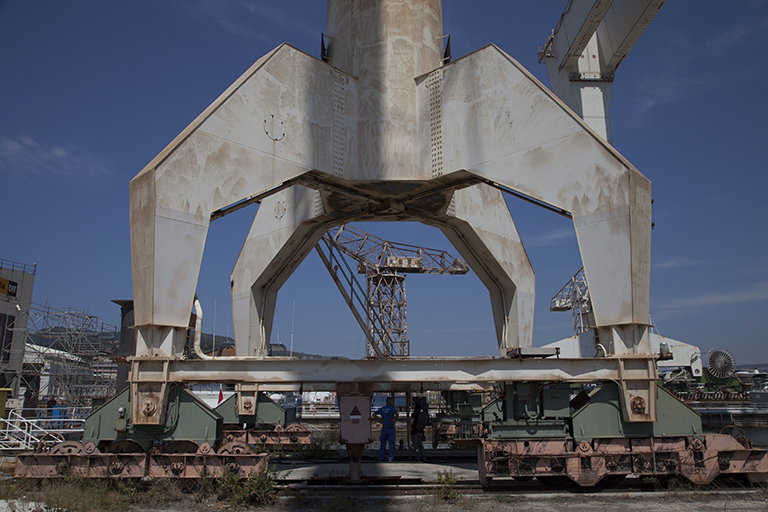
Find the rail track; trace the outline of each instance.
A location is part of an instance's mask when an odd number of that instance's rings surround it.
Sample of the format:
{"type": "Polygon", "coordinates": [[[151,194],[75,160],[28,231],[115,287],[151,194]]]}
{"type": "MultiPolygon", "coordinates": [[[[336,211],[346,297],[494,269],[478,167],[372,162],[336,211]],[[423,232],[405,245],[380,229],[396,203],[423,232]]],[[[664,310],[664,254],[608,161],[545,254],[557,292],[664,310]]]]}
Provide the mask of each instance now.
{"type": "Polygon", "coordinates": [[[460,452],[443,455],[428,463],[408,462],[378,462],[373,456],[363,462],[363,480],[359,483],[350,483],[345,470],[349,466],[346,461],[339,459],[300,461],[289,459],[273,458],[269,466],[275,477],[275,484],[282,495],[291,495],[302,492],[317,494],[331,494],[335,492],[342,492],[357,496],[385,495],[390,496],[418,496],[437,495],[441,492],[452,491],[460,495],[491,496],[514,494],[537,495],[559,494],[612,495],[651,493],[763,493],[768,499],[768,487],[764,484],[751,484],[743,477],[719,478],[709,485],[695,485],[683,479],[646,477],[631,475],[619,482],[603,482],[593,487],[582,487],[571,481],[553,481],[545,483],[532,477],[526,480],[510,478],[496,478],[488,485],[482,486],[477,476],[476,459],[465,452],[460,452]]]}

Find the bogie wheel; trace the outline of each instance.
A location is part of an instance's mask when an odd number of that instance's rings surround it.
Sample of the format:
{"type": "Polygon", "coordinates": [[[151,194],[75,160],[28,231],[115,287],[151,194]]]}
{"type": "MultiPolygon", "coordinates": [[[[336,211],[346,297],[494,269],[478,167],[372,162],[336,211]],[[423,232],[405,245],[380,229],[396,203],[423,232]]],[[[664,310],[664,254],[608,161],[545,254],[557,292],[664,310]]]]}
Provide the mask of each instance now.
{"type": "Polygon", "coordinates": [[[116,441],[108,445],[106,449],[107,453],[123,454],[134,453],[144,453],[144,449],[138,443],[131,441],[123,440],[121,441],[116,441]]]}
{"type": "Polygon", "coordinates": [[[37,444],[35,448],[35,452],[47,452],[51,451],[54,447],[65,442],[64,438],[61,434],[53,432],[49,432],[44,435],[37,444]]]}
{"type": "Polygon", "coordinates": [[[627,475],[625,474],[617,474],[615,475],[606,475],[600,480],[598,484],[602,487],[613,487],[623,482],[627,475]]]}
{"type": "Polygon", "coordinates": [[[84,443],[82,452],[83,454],[88,456],[93,455],[97,455],[100,453],[95,443],[91,441],[84,443]]]}
{"type": "Polygon", "coordinates": [[[541,475],[536,477],[541,483],[549,487],[562,488],[567,486],[572,483],[571,479],[564,475],[551,475],[545,476],[541,475]]]}
{"type": "Polygon", "coordinates": [[[162,453],[175,454],[180,454],[187,453],[192,454],[196,453],[198,449],[198,445],[196,443],[189,441],[183,441],[177,440],[165,444],[162,448],[162,453]]]}
{"type": "Polygon", "coordinates": [[[237,441],[233,441],[224,444],[217,450],[217,454],[235,455],[240,454],[255,454],[256,452],[253,447],[248,444],[241,442],[237,441]]]}
{"type": "Polygon", "coordinates": [[[720,430],[719,434],[724,435],[729,435],[732,437],[743,446],[748,449],[752,449],[752,440],[746,437],[743,431],[738,427],[734,425],[729,425],[724,427],[720,430]],[[735,433],[731,433],[732,430],[735,433]]]}
{"type": "Polygon", "coordinates": [[[53,455],[77,455],[82,454],[83,446],[80,442],[76,441],[67,441],[54,445],[50,452],[53,455]]]}

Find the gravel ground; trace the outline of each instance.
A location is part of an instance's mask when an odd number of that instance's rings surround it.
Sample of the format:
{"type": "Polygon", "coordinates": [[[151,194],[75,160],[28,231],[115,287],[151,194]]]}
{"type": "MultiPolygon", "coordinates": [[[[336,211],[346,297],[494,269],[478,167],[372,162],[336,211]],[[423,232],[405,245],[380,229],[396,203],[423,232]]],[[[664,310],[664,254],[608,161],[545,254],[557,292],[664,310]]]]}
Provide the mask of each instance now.
{"type": "MultiPolygon", "coordinates": [[[[530,511],[545,512],[571,511],[576,512],[635,512],[709,511],[716,512],[739,511],[768,511],[768,493],[764,490],[757,491],[675,492],[590,494],[574,493],[485,495],[460,496],[454,501],[445,501],[433,496],[360,496],[343,493],[324,495],[302,494],[295,496],[280,497],[271,506],[236,509],[220,504],[207,505],[184,501],[157,508],[133,507],[129,510],[153,512],[201,512],[239,510],[261,510],[267,512],[297,511],[360,512],[383,512],[404,510],[418,512],[501,512],[505,511],[526,512],[530,511]]],[[[0,512],[43,512],[50,509],[31,502],[0,500],[0,512]]]]}

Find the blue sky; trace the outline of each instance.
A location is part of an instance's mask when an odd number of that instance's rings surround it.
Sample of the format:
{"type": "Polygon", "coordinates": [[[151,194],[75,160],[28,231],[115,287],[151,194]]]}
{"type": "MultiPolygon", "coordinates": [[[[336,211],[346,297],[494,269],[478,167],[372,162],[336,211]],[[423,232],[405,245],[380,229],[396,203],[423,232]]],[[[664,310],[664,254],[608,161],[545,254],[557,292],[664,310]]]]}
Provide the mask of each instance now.
{"type": "MultiPolygon", "coordinates": [[[[325,0],[284,2],[183,0],[117,2],[0,0],[0,226],[0,258],[38,265],[33,301],[57,307],[86,310],[111,324],[119,324],[119,308],[109,301],[132,296],[128,214],[128,181],[257,59],[284,41],[318,57],[320,35],[325,29],[325,0]]],[[[654,202],[651,314],[661,334],[709,349],[720,346],[732,350],[739,364],[768,362],[768,214],[765,195],[768,188],[768,102],[765,89],[768,78],[768,1],[729,2],[669,0],[616,73],[610,110],[614,146],[652,181],[654,202]]],[[[414,355],[496,355],[488,294],[473,273],[465,276],[408,276],[407,281],[409,338],[414,355]]],[[[444,32],[450,34],[454,59],[492,41],[548,84],[544,64],[538,64],[536,51],[557,21],[567,0],[529,2],[444,0],[444,32]]],[[[290,343],[293,307],[295,302],[294,350],[360,358],[365,340],[319,259],[313,252],[280,291],[275,326],[281,342],[290,343]]],[[[542,345],[571,335],[571,314],[548,312],[549,300],[581,266],[571,221],[509,197],[508,202],[536,272],[537,292],[534,345],[542,345]]],[[[198,290],[205,312],[205,332],[232,333],[228,278],[256,208],[252,206],[211,224],[198,290]]],[[[439,231],[416,224],[361,224],[362,228],[392,240],[430,247],[452,249],[439,231]]]]}

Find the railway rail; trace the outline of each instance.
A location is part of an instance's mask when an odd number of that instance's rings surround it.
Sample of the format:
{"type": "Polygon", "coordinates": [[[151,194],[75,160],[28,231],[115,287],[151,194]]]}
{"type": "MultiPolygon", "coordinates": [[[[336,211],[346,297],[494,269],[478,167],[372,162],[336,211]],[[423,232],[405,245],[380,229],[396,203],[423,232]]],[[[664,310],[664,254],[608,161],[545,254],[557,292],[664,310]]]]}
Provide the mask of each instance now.
{"type": "Polygon", "coordinates": [[[555,493],[590,494],[626,494],[684,492],[709,493],[759,493],[766,496],[768,488],[765,484],[750,484],[746,478],[736,477],[718,479],[707,485],[695,486],[681,478],[659,478],[631,475],[620,482],[602,482],[593,487],[582,487],[573,482],[544,483],[534,478],[524,479],[505,478],[495,479],[487,485],[481,484],[476,471],[470,476],[476,466],[467,455],[453,451],[429,463],[407,462],[388,463],[371,460],[363,463],[363,480],[359,483],[350,483],[346,474],[341,473],[348,467],[345,461],[339,460],[297,461],[289,459],[275,459],[270,462],[270,469],[275,476],[275,484],[282,495],[289,495],[304,491],[314,493],[327,494],[342,492],[362,496],[369,496],[373,493],[408,496],[435,495],[448,488],[462,495],[483,495],[516,494],[545,495],[555,493]]]}

